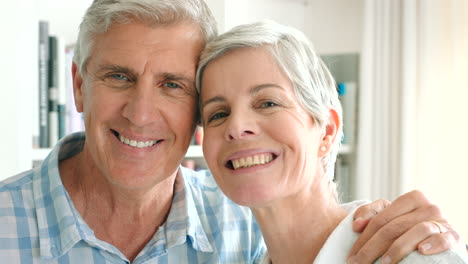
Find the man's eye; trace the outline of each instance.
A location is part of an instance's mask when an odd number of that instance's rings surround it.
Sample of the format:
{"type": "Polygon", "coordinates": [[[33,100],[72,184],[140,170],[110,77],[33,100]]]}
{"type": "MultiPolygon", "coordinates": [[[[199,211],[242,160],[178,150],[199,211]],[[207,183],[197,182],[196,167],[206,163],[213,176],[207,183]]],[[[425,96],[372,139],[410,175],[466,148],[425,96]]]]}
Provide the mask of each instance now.
{"type": "Polygon", "coordinates": [[[112,74],[111,77],[116,80],[128,80],[128,79],[125,75],[121,74],[112,74]]]}
{"type": "Polygon", "coordinates": [[[167,82],[163,84],[165,87],[173,89],[181,88],[181,86],[176,83],[172,82],[167,82]]]}
{"type": "Polygon", "coordinates": [[[218,112],[214,114],[209,118],[208,122],[210,122],[218,120],[228,116],[228,114],[224,112],[218,112]]]}

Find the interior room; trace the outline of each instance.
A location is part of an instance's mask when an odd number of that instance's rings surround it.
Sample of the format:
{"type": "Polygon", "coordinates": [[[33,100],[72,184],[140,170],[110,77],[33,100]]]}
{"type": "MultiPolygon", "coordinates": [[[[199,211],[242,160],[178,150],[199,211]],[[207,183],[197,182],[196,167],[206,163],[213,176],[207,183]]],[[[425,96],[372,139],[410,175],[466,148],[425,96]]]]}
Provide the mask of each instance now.
{"type": "MultiPolygon", "coordinates": [[[[468,214],[464,197],[468,184],[468,124],[464,107],[468,94],[468,0],[387,0],[383,1],[363,0],[206,0],[217,20],[219,31],[223,32],[239,24],[262,19],[269,19],[298,28],[308,36],[344,91],[341,99],[345,112],[345,134],[336,169],[336,176],[343,201],[384,198],[391,201],[409,190],[421,190],[431,202],[437,204],[462,237],[468,238],[468,214]]],[[[6,2],[0,12],[0,31],[2,32],[0,74],[2,81],[3,102],[0,106],[1,135],[4,140],[0,153],[0,180],[29,169],[46,157],[57,138],[41,148],[33,138],[38,129],[38,105],[40,72],[38,68],[40,35],[38,29],[39,21],[46,21],[48,34],[58,37],[61,47],[69,52],[63,55],[64,71],[68,72],[80,20],[92,0],[26,0],[6,2]]],[[[187,155],[187,166],[205,167],[199,139],[195,140],[187,155]]],[[[65,73],[63,80],[65,94],[61,101],[66,105],[66,112],[75,112],[71,95],[69,73],[65,73]]],[[[65,134],[84,128],[78,124],[65,126],[65,134]]]]}

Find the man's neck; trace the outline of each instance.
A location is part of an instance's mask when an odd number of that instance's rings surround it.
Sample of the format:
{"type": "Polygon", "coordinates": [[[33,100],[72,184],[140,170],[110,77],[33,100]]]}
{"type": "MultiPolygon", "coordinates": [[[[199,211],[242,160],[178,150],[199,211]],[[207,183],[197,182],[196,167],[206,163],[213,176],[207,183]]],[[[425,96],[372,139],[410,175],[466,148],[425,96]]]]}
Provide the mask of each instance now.
{"type": "Polygon", "coordinates": [[[176,173],[151,188],[144,190],[128,190],[112,184],[101,174],[97,168],[82,165],[82,158],[79,154],[74,157],[60,162],[60,174],[64,185],[75,207],[87,224],[94,232],[97,238],[113,245],[119,249],[131,262],[150,240],[161,225],[165,222],[171,207],[175,183],[176,173]]]}

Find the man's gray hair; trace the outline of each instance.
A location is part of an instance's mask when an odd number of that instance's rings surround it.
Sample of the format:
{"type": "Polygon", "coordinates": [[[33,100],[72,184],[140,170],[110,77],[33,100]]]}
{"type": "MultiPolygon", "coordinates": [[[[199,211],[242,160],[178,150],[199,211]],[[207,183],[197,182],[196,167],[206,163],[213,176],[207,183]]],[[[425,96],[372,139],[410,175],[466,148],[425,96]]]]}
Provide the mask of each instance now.
{"type": "Polygon", "coordinates": [[[330,108],[335,109],[340,119],[340,125],[337,132],[337,137],[328,154],[323,160],[325,174],[331,180],[334,175],[334,167],[343,134],[342,127],[342,108],[339,100],[335,81],[325,64],[315,52],[310,42],[304,34],[296,29],[276,23],[267,20],[254,23],[238,26],[209,42],[202,53],[197,74],[196,84],[198,92],[201,92],[203,73],[209,63],[230,51],[243,48],[265,47],[272,55],[291,81],[298,102],[314,119],[323,130],[328,122],[330,108]]]}
{"type": "Polygon", "coordinates": [[[77,65],[81,73],[85,73],[86,67],[94,42],[94,38],[96,34],[107,32],[113,23],[123,24],[137,21],[142,22],[151,26],[166,25],[170,25],[186,21],[198,24],[205,43],[214,38],[217,34],[217,27],[216,22],[209,8],[203,0],[94,0],[92,4],[87,10],[81,23],[75,50],[74,61],[77,65]]]}

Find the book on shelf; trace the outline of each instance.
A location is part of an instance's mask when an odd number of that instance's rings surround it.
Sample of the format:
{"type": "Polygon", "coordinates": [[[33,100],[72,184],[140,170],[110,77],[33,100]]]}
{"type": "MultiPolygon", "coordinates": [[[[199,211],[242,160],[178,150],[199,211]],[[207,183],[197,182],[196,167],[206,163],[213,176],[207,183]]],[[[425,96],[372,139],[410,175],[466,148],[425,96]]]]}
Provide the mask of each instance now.
{"type": "Polygon", "coordinates": [[[49,127],[48,125],[49,137],[49,147],[50,147],[56,144],[58,140],[58,119],[59,121],[58,112],[58,68],[60,67],[58,64],[58,55],[59,51],[58,42],[58,38],[55,36],[49,36],[49,53],[48,76],[48,98],[49,104],[48,115],[49,127]]]}
{"type": "Polygon", "coordinates": [[[65,135],[65,128],[64,130],[66,116],[65,115],[66,94],[65,79],[66,64],[65,63],[65,44],[63,38],[55,36],[49,36],[49,69],[48,67],[49,86],[49,147],[53,147],[57,143],[59,139],[65,135]]]}
{"type": "Polygon", "coordinates": [[[195,145],[202,145],[203,141],[203,135],[204,137],[203,128],[201,126],[197,126],[195,132],[195,145]]]}
{"type": "Polygon", "coordinates": [[[48,72],[49,50],[49,25],[47,21],[39,21],[39,32],[38,55],[38,74],[39,78],[38,105],[38,135],[33,135],[33,145],[37,145],[35,143],[36,137],[38,137],[38,147],[45,148],[49,147],[48,136],[49,135],[48,128],[48,109],[49,111],[48,102],[48,72]]]}
{"type": "Polygon", "coordinates": [[[202,145],[203,139],[203,129],[202,127],[197,125],[196,127],[190,143],[192,145],[202,145]]]}
{"type": "Polygon", "coordinates": [[[64,136],[73,132],[84,130],[82,115],[76,112],[74,105],[73,86],[71,68],[74,51],[72,47],[66,48],[65,41],[62,37],[49,35],[49,23],[46,21],[39,21],[39,41],[38,46],[39,50],[38,57],[39,89],[33,92],[34,99],[33,110],[33,114],[34,130],[32,131],[33,141],[33,148],[51,148],[64,136]]]}
{"type": "Polygon", "coordinates": [[[62,37],[58,37],[57,47],[60,52],[57,55],[57,74],[58,96],[57,100],[58,116],[58,139],[63,138],[66,134],[66,117],[67,101],[66,96],[67,98],[66,75],[67,66],[66,63],[66,52],[67,52],[66,48],[65,41],[62,37]]]}

